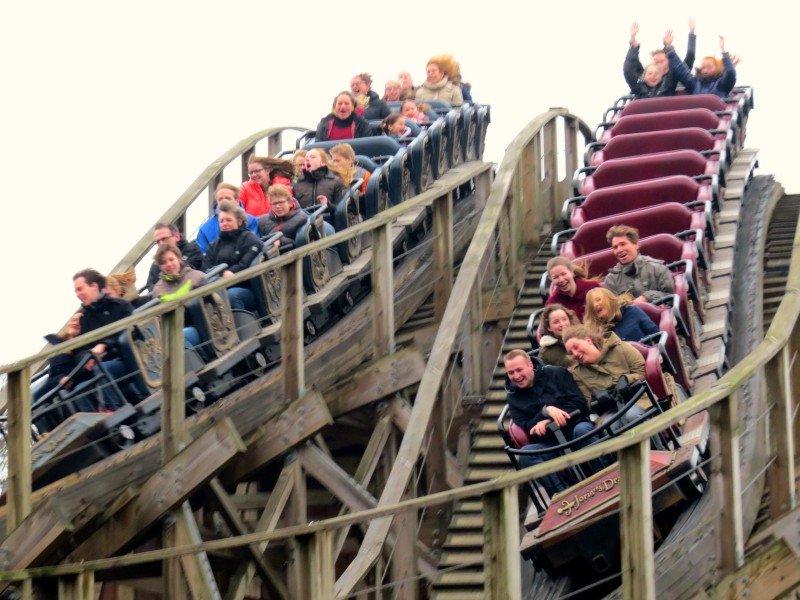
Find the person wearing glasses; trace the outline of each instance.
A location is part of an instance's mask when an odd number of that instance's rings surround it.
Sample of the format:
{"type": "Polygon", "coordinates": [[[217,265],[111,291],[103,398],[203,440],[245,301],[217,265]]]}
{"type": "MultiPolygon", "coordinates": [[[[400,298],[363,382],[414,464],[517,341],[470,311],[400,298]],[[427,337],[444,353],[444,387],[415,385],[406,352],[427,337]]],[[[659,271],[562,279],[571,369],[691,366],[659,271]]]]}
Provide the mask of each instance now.
{"type": "Polygon", "coordinates": [[[252,156],[248,162],[248,172],[250,179],[242,184],[239,194],[239,200],[247,214],[257,217],[268,213],[270,209],[270,202],[267,191],[270,185],[280,184],[291,187],[294,174],[294,166],[292,161],[276,159],[271,157],[264,157],[252,156]]]}
{"type": "Polygon", "coordinates": [[[278,232],[283,233],[283,237],[276,244],[285,246],[293,243],[298,231],[308,221],[308,215],[302,210],[297,202],[292,196],[289,188],[283,185],[274,185],[269,188],[268,193],[271,200],[271,209],[269,213],[259,217],[259,233],[264,238],[278,232]]]}

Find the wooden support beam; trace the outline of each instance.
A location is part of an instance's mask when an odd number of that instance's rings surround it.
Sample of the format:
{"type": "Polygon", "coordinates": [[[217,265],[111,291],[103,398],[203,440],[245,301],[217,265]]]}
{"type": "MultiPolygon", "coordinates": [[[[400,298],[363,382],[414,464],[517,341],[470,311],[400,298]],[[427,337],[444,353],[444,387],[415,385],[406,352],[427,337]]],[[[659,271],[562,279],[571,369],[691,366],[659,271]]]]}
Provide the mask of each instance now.
{"type": "Polygon", "coordinates": [[[724,575],[734,571],[742,564],[744,543],[742,522],[741,477],[739,442],[739,428],[737,412],[737,403],[735,395],[731,395],[710,407],[711,425],[711,448],[717,448],[718,456],[712,463],[711,485],[715,487],[713,496],[719,504],[718,541],[719,549],[718,553],[719,567],[724,575]]]}
{"type": "MultiPolygon", "coordinates": [[[[295,472],[300,468],[297,460],[293,458],[282,470],[274,486],[268,501],[254,530],[256,532],[268,532],[273,530],[277,527],[280,517],[288,503],[295,480],[295,472]]],[[[253,562],[243,563],[231,579],[224,600],[243,600],[248,587],[256,573],[256,568],[253,562]]],[[[262,557],[268,545],[267,542],[256,544],[262,557]]],[[[284,592],[276,589],[277,594],[283,594],[284,592]]],[[[286,590],[285,586],[281,589],[286,590]]]]}
{"type": "MultiPolygon", "coordinates": [[[[394,422],[400,431],[405,432],[409,425],[411,414],[411,406],[405,400],[397,398],[392,401],[390,405],[394,422]]],[[[457,488],[463,486],[463,476],[459,463],[449,450],[445,450],[446,474],[447,485],[451,488],[457,488]]]]}
{"type": "MultiPolygon", "coordinates": [[[[363,453],[353,478],[362,488],[366,489],[377,467],[383,450],[391,432],[391,417],[385,409],[376,423],[369,441],[363,453]]],[[[334,542],[334,555],[338,558],[351,527],[347,526],[337,531],[337,536],[334,542]]],[[[338,515],[346,514],[350,509],[346,506],[342,506],[338,515]]]]}
{"type": "Polygon", "coordinates": [[[154,474],[143,486],[135,499],[126,503],[88,540],[77,547],[69,557],[71,561],[89,560],[111,556],[128,548],[154,525],[169,511],[180,505],[200,487],[204,485],[238,453],[246,448],[228,417],[213,425],[188,445],[175,457],[154,474]]]}
{"type": "MultiPolygon", "coordinates": [[[[233,535],[237,536],[251,533],[250,528],[244,523],[229,496],[217,478],[213,478],[209,486],[218,506],[220,514],[233,535]]],[[[281,598],[288,598],[288,591],[280,575],[274,571],[264,558],[263,553],[258,544],[250,544],[245,547],[251,561],[255,567],[256,572],[262,581],[271,583],[278,592],[281,598]]]]}
{"type": "MultiPolygon", "coordinates": [[[[296,454],[292,454],[292,467],[293,487],[285,510],[287,525],[304,524],[308,522],[307,509],[308,505],[306,477],[301,462],[297,458],[296,454]]],[[[287,545],[290,559],[287,575],[289,589],[291,598],[306,598],[309,592],[309,582],[308,575],[305,569],[303,549],[297,538],[289,540],[287,545]]]]}
{"type": "MultiPolygon", "coordinates": [[[[377,506],[377,499],[350,477],[333,459],[311,444],[298,450],[298,457],[302,463],[305,472],[319,482],[352,511],[362,511],[377,506]]],[[[417,540],[419,570],[429,577],[436,570],[437,562],[432,556],[429,549],[417,540]]],[[[396,536],[391,532],[387,538],[387,543],[391,546],[395,546],[396,536]]]]}
{"type": "Polygon", "coordinates": [[[162,442],[161,447],[163,464],[178,454],[187,441],[187,434],[185,420],[184,347],[184,319],[183,306],[178,303],[173,311],[161,315],[162,347],[163,351],[162,386],[162,404],[161,409],[162,423],[161,430],[162,442]]]}
{"type": "Polygon", "coordinates": [[[621,492],[620,497],[620,530],[622,565],[622,594],[624,600],[638,600],[655,599],[655,576],[653,542],[652,494],[649,463],[649,439],[624,449],[619,452],[621,492]]]}
{"type": "Polygon", "coordinates": [[[391,395],[419,382],[425,369],[425,360],[420,350],[412,346],[400,350],[387,356],[382,357],[359,369],[342,384],[325,394],[325,400],[332,414],[336,417],[391,395]]]}
{"type": "Polygon", "coordinates": [[[541,176],[540,162],[541,146],[540,136],[536,135],[522,150],[518,174],[519,182],[521,186],[520,197],[515,199],[521,228],[522,242],[528,247],[538,247],[540,240],[540,234],[542,227],[542,222],[538,204],[541,176]]]}
{"type": "Polygon", "coordinates": [[[558,152],[556,121],[552,119],[545,124],[542,132],[544,161],[544,183],[546,187],[546,194],[540,198],[539,210],[543,210],[551,224],[557,223],[560,218],[560,201],[564,199],[559,197],[558,174],[558,152]]]}
{"type": "Polygon", "coordinates": [[[320,392],[311,390],[305,393],[247,437],[246,443],[247,449],[245,453],[235,458],[221,473],[220,480],[225,487],[241,480],[287,452],[288,449],[312,437],[324,427],[335,422],[320,392]]]}
{"type": "Polygon", "coordinates": [[[454,273],[453,238],[453,220],[452,191],[437,198],[432,203],[433,215],[433,254],[434,270],[433,274],[434,288],[434,319],[437,323],[441,322],[451,292],[454,273]]]}
{"type": "MultiPolygon", "coordinates": [[[[49,498],[42,504],[6,537],[0,546],[0,554],[3,558],[3,569],[8,570],[21,569],[36,565],[69,536],[74,529],[72,520],[65,510],[55,498],[49,498]]],[[[0,584],[0,590],[5,587],[0,584]]]]}
{"type": "Polygon", "coordinates": [[[8,399],[7,424],[7,436],[6,440],[8,452],[7,478],[7,532],[15,529],[31,513],[31,414],[30,369],[27,367],[8,373],[7,386],[8,399]]]}
{"type": "Polygon", "coordinates": [[[371,308],[374,351],[374,359],[393,353],[395,348],[394,331],[395,333],[394,314],[393,265],[391,223],[373,230],[372,245],[372,279],[371,308]]]}
{"type": "Polygon", "coordinates": [[[766,396],[771,402],[769,425],[771,454],[775,457],[767,472],[767,485],[770,492],[770,516],[774,521],[797,506],[794,435],[793,430],[793,387],[791,377],[791,359],[789,346],[785,346],[766,364],[764,381],[766,386],[766,396]]]}
{"type": "Polygon", "coordinates": [[[576,118],[564,117],[564,146],[565,176],[560,189],[559,198],[564,199],[572,196],[571,183],[571,177],[578,167],[579,153],[579,148],[583,146],[578,143],[579,128],[576,118]]]}
{"type": "MultiPolygon", "coordinates": [[[[180,561],[191,596],[195,600],[222,600],[207,554],[203,552],[201,553],[182,556],[180,561]]],[[[173,513],[175,520],[174,539],[177,545],[199,544],[203,541],[189,503],[185,502],[173,513]]]]}
{"type": "Polygon", "coordinates": [[[304,323],[303,304],[302,259],[298,259],[286,266],[281,271],[282,284],[281,291],[281,304],[282,308],[281,327],[281,362],[284,399],[293,400],[299,397],[305,389],[304,341],[303,330],[304,323]]]}
{"type": "Polygon", "coordinates": [[[65,577],[59,578],[57,586],[58,600],[95,600],[95,587],[94,574],[91,570],[74,576],[65,577]]]}
{"type": "Polygon", "coordinates": [[[440,392],[431,414],[429,432],[429,441],[426,447],[424,467],[427,487],[427,493],[435,493],[449,488],[447,479],[448,465],[448,454],[445,424],[445,400],[453,391],[450,387],[455,382],[449,382],[441,386],[440,392]]]}
{"type": "Polygon", "coordinates": [[[483,370],[483,327],[484,321],[483,314],[482,291],[476,283],[470,293],[469,325],[468,340],[469,349],[468,388],[470,395],[481,395],[485,387],[485,376],[483,370]]]}
{"type": "MultiPolygon", "coordinates": [[[[181,567],[181,561],[180,557],[174,557],[170,558],[165,558],[162,562],[161,583],[162,585],[163,597],[172,600],[185,600],[187,591],[181,567]]],[[[164,526],[162,536],[162,546],[169,548],[178,545],[178,539],[177,522],[173,515],[172,518],[166,520],[164,526]]]]}
{"type": "Polygon", "coordinates": [[[738,570],[724,578],[710,593],[705,591],[698,595],[697,598],[707,598],[717,600],[746,598],[755,599],[773,599],[790,597],[791,592],[800,586],[800,559],[786,544],[783,540],[776,540],[774,543],[750,559],[738,570]]]}
{"type": "Polygon", "coordinates": [[[397,586],[393,588],[391,595],[393,600],[417,600],[418,596],[419,584],[417,578],[417,537],[418,523],[416,511],[406,511],[396,515],[393,523],[394,541],[391,545],[391,581],[397,586]]]}
{"type": "Polygon", "coordinates": [[[485,597],[495,600],[520,600],[522,589],[519,550],[519,514],[517,486],[512,486],[483,496],[484,532],[484,547],[485,597]]]}
{"type": "Polygon", "coordinates": [[[311,535],[298,537],[298,555],[297,559],[300,564],[300,569],[307,584],[304,595],[296,597],[302,600],[329,600],[334,597],[334,587],[335,577],[333,547],[333,531],[320,531],[311,535]]]}
{"type": "Polygon", "coordinates": [[[483,315],[484,322],[506,321],[510,319],[516,306],[517,298],[517,288],[514,286],[506,286],[483,293],[482,304],[484,308],[483,315]]]}

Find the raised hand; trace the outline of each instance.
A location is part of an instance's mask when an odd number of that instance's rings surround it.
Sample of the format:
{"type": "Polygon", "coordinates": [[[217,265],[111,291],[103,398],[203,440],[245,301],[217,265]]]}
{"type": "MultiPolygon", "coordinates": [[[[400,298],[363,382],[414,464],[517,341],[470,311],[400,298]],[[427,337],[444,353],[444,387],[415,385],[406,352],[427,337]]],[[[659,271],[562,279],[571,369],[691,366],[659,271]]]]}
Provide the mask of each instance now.
{"type": "Polygon", "coordinates": [[[670,29],[666,31],[664,36],[663,41],[665,47],[672,46],[674,39],[674,35],[673,31],[670,29]]]}
{"type": "Polygon", "coordinates": [[[719,35],[719,43],[721,51],[721,52],[725,52],[725,39],[723,35],[719,35]]]}
{"type": "Polygon", "coordinates": [[[630,29],[630,44],[636,46],[640,45],[636,39],[639,31],[639,26],[638,22],[633,22],[630,29]]]}
{"type": "Polygon", "coordinates": [[[691,34],[695,33],[696,23],[695,19],[691,16],[688,21],[689,31],[691,34]]]}

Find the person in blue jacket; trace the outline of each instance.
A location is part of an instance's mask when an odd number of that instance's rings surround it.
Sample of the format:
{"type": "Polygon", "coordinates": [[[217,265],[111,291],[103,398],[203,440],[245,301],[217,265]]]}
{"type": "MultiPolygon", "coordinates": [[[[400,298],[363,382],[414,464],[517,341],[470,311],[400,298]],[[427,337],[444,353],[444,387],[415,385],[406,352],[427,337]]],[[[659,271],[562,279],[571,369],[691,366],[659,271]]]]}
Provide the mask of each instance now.
{"type": "Polygon", "coordinates": [[[692,75],[691,71],[677,56],[672,45],[674,37],[672,31],[668,30],[665,35],[664,40],[665,51],[669,60],[670,68],[679,82],[683,84],[687,92],[691,94],[713,94],[725,99],[734,88],[736,81],[736,72],[734,63],[731,56],[725,49],[725,38],[720,35],[719,40],[722,57],[720,66],[715,58],[710,56],[703,58],[697,76],[692,75]]]}
{"type": "MultiPolygon", "coordinates": [[[[205,255],[212,242],[218,239],[220,234],[220,227],[218,217],[218,207],[220,202],[224,200],[230,200],[238,203],[242,206],[238,199],[238,194],[239,188],[231,184],[222,182],[218,185],[215,191],[215,200],[213,208],[213,213],[200,227],[195,241],[205,255]]],[[[257,218],[251,215],[247,215],[247,224],[245,228],[259,236],[259,228],[257,218]]]]}
{"type": "MultiPolygon", "coordinates": [[[[512,420],[528,434],[533,443],[523,446],[522,450],[542,450],[556,446],[558,442],[552,432],[548,431],[547,427],[552,421],[559,425],[568,440],[580,437],[594,430],[594,425],[589,419],[588,404],[569,371],[565,368],[551,365],[546,366],[537,358],[520,349],[507,352],[504,358],[506,374],[506,398],[512,420]]],[[[567,484],[556,474],[541,477],[540,481],[550,496],[567,488],[567,484]]],[[[535,455],[521,455],[518,460],[524,468],[555,458],[556,454],[551,451],[535,455]]],[[[593,443],[597,439],[592,436],[584,441],[580,447],[593,443]]]]}
{"type": "Polygon", "coordinates": [[[602,331],[610,331],[616,334],[622,341],[639,341],[646,336],[660,332],[658,328],[641,308],[635,305],[631,295],[626,293],[618,296],[606,288],[601,287],[590,290],[586,296],[586,307],[584,319],[584,323],[602,331]]]}

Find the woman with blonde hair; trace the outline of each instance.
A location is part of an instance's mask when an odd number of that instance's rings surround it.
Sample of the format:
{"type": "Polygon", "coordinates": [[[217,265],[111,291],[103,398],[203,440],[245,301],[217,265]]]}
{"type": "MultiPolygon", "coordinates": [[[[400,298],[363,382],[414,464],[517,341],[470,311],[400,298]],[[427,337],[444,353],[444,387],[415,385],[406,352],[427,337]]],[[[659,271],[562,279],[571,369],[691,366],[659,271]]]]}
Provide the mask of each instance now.
{"type": "Polygon", "coordinates": [[[136,280],[136,272],[132,269],[124,272],[110,273],[106,278],[106,283],[104,291],[109,296],[126,300],[131,301],[137,298],[138,294],[135,284],[136,280]]]}
{"type": "Polygon", "coordinates": [[[581,262],[574,263],[567,258],[560,256],[550,258],[546,266],[549,275],[554,288],[550,295],[545,302],[546,306],[552,304],[560,304],[576,313],[579,319],[583,319],[585,308],[586,294],[592,289],[599,287],[601,283],[597,280],[589,277],[585,264],[581,262]]]}
{"type": "Polygon", "coordinates": [[[459,66],[450,53],[431,57],[426,68],[426,79],[416,92],[415,97],[416,101],[431,100],[439,100],[451,104],[458,105],[463,104],[463,97],[460,85],[451,80],[459,76],[459,66]]]}
{"type": "Polygon", "coordinates": [[[346,143],[342,143],[330,148],[331,162],[330,168],[341,178],[344,185],[349,187],[356,178],[364,180],[359,190],[362,194],[366,193],[366,184],[372,174],[362,167],[355,164],[355,153],[351,145],[346,143]]]}
{"type": "Polygon", "coordinates": [[[584,323],[602,331],[613,332],[623,341],[638,341],[648,335],[658,333],[659,329],[650,319],[643,310],[634,304],[632,296],[626,293],[618,296],[606,288],[596,288],[589,291],[586,296],[586,308],[584,323]]]}

